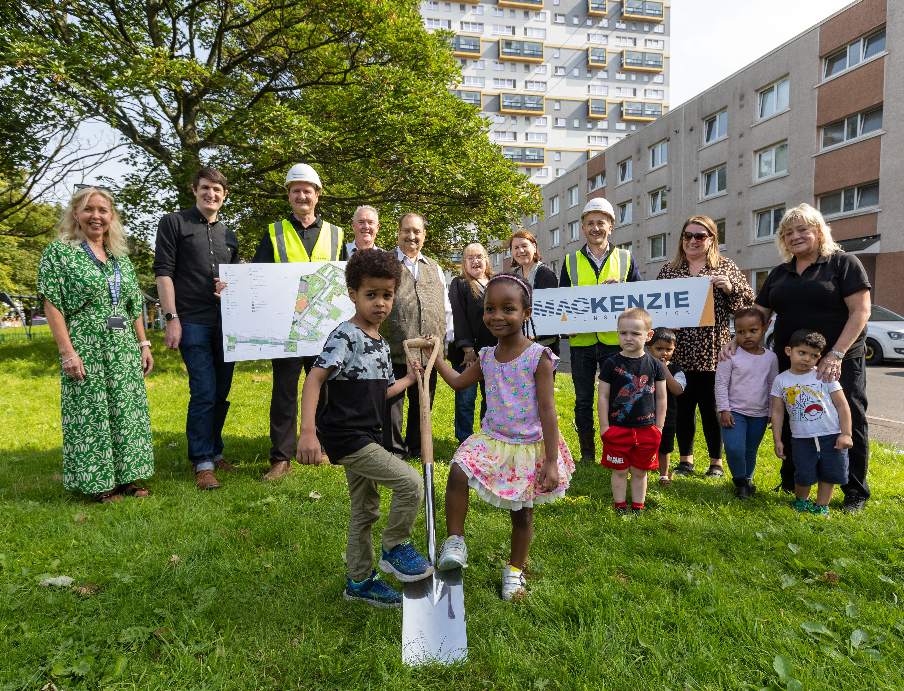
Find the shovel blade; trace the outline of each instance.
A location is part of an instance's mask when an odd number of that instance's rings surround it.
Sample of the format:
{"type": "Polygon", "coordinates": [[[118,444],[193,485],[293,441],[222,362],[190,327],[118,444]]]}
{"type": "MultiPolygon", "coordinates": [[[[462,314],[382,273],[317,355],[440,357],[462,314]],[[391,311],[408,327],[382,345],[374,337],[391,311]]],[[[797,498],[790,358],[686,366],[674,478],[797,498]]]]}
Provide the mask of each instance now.
{"type": "Polygon", "coordinates": [[[450,664],[467,659],[467,637],[465,619],[463,586],[461,568],[447,571],[435,571],[434,575],[420,581],[403,584],[403,628],[402,655],[404,663],[413,666],[429,664],[450,664]]]}

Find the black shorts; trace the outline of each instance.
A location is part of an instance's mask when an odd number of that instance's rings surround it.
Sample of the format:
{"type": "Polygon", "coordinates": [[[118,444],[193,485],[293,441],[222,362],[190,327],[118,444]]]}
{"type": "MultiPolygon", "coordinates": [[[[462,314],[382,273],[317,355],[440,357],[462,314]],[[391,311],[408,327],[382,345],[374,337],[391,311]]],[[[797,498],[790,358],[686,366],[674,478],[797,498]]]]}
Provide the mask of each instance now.
{"type": "Polygon", "coordinates": [[[674,446],[676,431],[676,427],[664,427],[662,431],[662,435],[658,450],[661,453],[670,453],[674,450],[674,446]]]}

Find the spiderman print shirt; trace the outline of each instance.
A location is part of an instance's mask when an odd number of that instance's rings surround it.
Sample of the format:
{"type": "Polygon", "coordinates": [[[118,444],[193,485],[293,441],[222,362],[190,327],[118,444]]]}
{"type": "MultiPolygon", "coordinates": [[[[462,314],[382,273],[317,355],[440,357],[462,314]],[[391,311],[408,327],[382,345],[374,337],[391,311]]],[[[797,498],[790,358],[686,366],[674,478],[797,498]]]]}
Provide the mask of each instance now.
{"type": "Polygon", "coordinates": [[[620,353],[613,356],[602,365],[599,379],[610,384],[609,403],[609,423],[614,426],[632,428],[651,426],[655,425],[655,382],[667,380],[665,368],[660,361],[647,353],[637,358],[629,358],[620,353]]]}

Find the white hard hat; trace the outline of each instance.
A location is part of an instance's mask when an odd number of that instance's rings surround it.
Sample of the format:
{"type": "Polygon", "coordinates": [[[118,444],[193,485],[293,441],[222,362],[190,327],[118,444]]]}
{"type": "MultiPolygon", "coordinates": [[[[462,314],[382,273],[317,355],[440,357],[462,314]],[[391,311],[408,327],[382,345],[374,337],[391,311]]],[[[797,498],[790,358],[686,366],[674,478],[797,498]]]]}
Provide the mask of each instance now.
{"type": "Polygon", "coordinates": [[[614,209],[610,202],[603,198],[596,198],[588,201],[583,209],[581,217],[582,221],[585,215],[591,212],[601,212],[608,215],[614,222],[615,216],[614,209]]]}
{"type": "Polygon", "coordinates": [[[285,185],[288,188],[293,182],[300,181],[307,182],[315,186],[318,190],[322,190],[322,185],[318,174],[314,168],[307,164],[297,164],[292,166],[286,174],[285,185]]]}

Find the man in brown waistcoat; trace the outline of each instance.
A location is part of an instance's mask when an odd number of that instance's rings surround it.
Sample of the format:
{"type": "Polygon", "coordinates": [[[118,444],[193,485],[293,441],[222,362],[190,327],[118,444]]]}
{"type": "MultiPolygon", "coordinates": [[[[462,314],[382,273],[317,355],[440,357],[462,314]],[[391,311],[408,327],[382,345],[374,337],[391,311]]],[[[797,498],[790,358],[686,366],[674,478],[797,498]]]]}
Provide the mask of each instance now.
{"type": "MultiPolygon", "coordinates": [[[[397,257],[404,267],[401,284],[396,292],[391,313],[381,324],[379,332],[389,343],[395,378],[403,378],[407,372],[403,341],[426,334],[444,335],[446,345],[451,341],[453,330],[452,313],[442,269],[436,262],[420,253],[426,236],[424,218],[416,213],[410,212],[403,215],[399,222],[397,257]]],[[[417,386],[411,388],[388,400],[384,422],[384,447],[401,459],[407,455],[418,458],[421,454],[419,398],[417,386]],[[403,415],[406,392],[408,397],[408,415],[407,428],[403,434],[403,415]]],[[[429,379],[431,407],[436,386],[436,369],[429,379]]]]}

